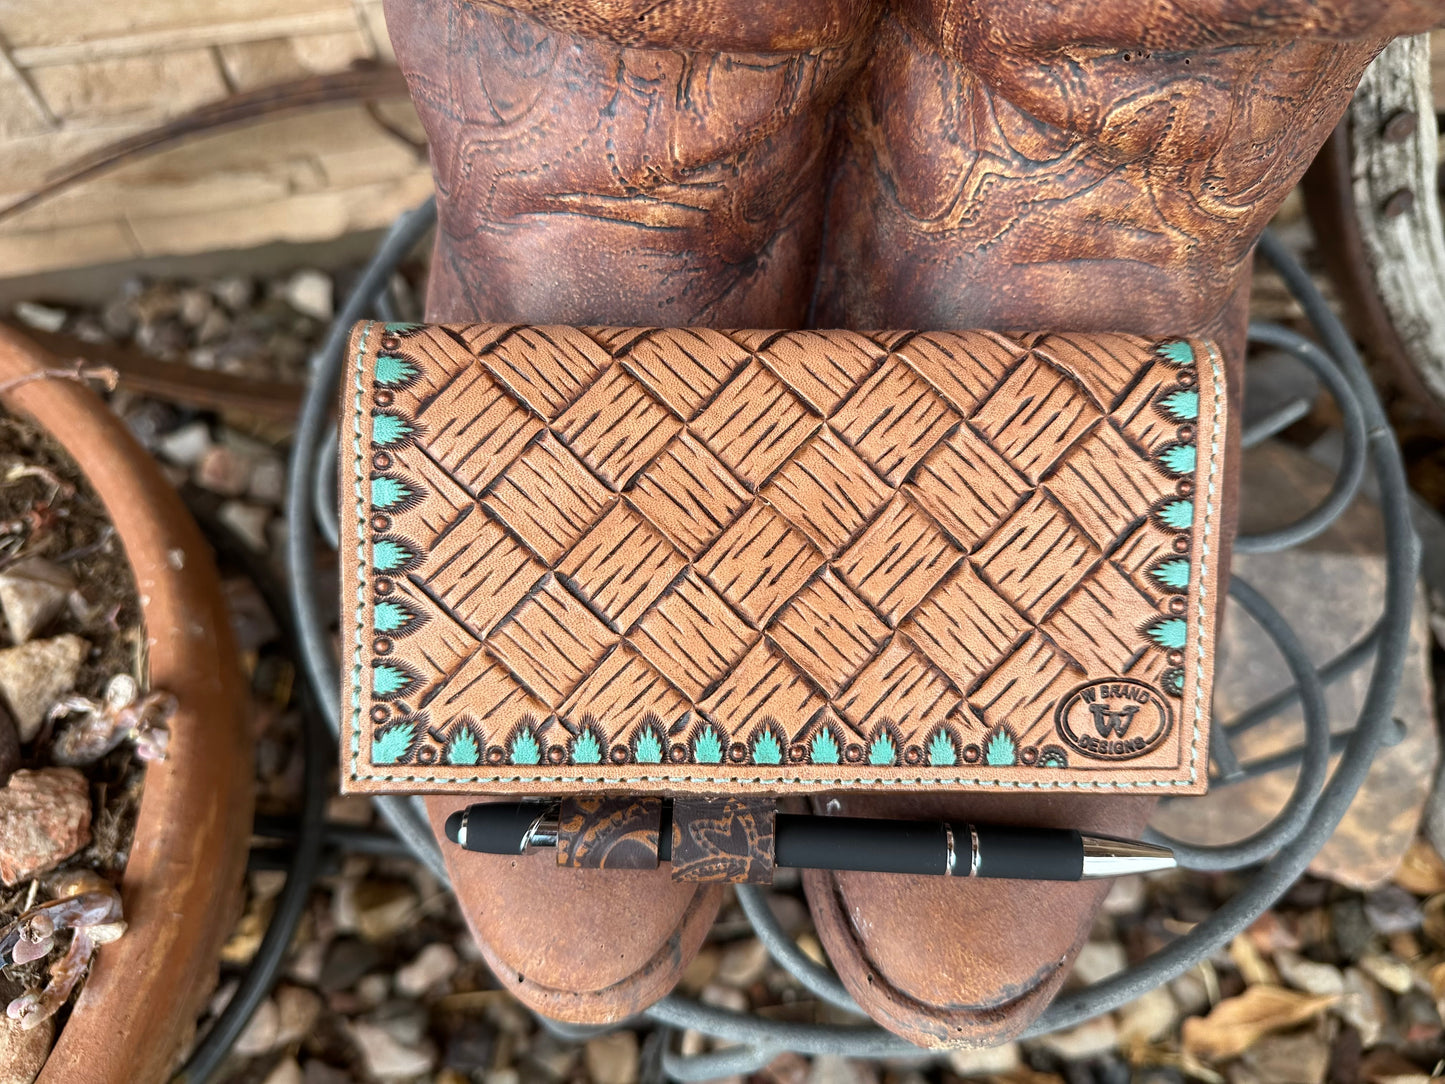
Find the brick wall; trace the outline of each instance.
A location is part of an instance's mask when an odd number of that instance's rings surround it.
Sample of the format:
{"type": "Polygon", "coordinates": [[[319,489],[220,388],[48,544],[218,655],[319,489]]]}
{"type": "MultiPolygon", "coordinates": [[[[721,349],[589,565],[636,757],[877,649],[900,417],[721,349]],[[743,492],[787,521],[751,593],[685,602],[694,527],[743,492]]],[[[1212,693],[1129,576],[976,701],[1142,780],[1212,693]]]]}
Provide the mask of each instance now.
{"type": "MultiPolygon", "coordinates": [[[[77,156],[225,95],[310,74],[342,70],[361,58],[392,60],[379,0],[128,0],[108,4],[5,0],[0,3],[0,206],[22,196],[52,171],[77,156]]],[[[311,241],[385,224],[430,192],[429,172],[412,148],[386,131],[360,106],[328,108],[188,141],[174,149],[133,161],[0,223],[0,278],[130,258],[248,247],[276,240],[311,241]]],[[[409,104],[399,99],[384,106],[387,121],[421,136],[409,104]]]]}

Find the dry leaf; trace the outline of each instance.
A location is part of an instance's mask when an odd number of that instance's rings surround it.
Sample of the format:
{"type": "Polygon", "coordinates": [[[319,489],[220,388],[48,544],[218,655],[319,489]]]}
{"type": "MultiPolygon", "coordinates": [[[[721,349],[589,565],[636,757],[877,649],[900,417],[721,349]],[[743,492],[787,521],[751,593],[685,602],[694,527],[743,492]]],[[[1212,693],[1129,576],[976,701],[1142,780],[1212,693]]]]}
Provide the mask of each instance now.
{"type": "Polygon", "coordinates": [[[1277,986],[1261,984],[1248,987],[1241,995],[1221,1001],[1207,1016],[1188,1018],[1183,1025],[1183,1047],[1189,1053],[1216,1060],[1226,1060],[1237,1056],[1263,1035],[1297,1026],[1318,1015],[1338,999],[1334,996],[1312,996],[1277,986]]]}
{"type": "Polygon", "coordinates": [[[1228,954],[1245,981],[1246,985],[1280,985],[1280,980],[1274,969],[1262,954],[1254,941],[1246,932],[1235,937],[1228,948],[1228,954]]]}
{"type": "Polygon", "coordinates": [[[1410,845],[1399,866],[1391,878],[1396,885],[1418,896],[1431,896],[1445,891],[1445,863],[1430,843],[1418,836],[1410,845]]]}

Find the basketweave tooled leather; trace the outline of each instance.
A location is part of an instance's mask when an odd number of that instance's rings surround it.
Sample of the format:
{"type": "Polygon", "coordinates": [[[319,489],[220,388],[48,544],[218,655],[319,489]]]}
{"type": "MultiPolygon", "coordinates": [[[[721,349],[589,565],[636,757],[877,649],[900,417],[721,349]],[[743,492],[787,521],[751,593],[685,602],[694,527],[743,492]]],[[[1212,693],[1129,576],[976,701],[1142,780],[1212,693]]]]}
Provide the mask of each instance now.
{"type": "Polygon", "coordinates": [[[1217,572],[1213,560],[1225,426],[1222,360],[1211,343],[1101,334],[958,332],[789,332],[366,323],[355,328],[342,405],[341,493],[344,667],[343,786],[352,791],[763,793],[851,788],[1010,789],[1194,793],[1204,789],[1217,572]]]}

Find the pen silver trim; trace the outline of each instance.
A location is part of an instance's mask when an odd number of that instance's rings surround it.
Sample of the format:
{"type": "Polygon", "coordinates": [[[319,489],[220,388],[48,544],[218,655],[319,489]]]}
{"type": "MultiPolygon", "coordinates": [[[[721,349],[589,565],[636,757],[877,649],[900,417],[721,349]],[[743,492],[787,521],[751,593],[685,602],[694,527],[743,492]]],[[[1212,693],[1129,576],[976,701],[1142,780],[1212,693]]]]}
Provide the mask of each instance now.
{"type": "Polygon", "coordinates": [[[1176,868],[1177,862],[1172,850],[1141,841],[1099,836],[1083,835],[1082,840],[1082,879],[1097,879],[1160,871],[1176,868]]]}
{"type": "Polygon", "coordinates": [[[970,824],[969,829],[971,840],[971,857],[969,877],[978,877],[981,858],[978,833],[975,825],[970,824]]]}
{"type": "Polygon", "coordinates": [[[945,823],[944,825],[946,840],[946,864],[944,875],[952,877],[955,873],[956,858],[954,832],[951,824],[945,823]]]}
{"type": "Polygon", "coordinates": [[[457,842],[461,847],[465,849],[467,845],[468,833],[468,824],[470,812],[470,805],[463,812],[463,813],[457,837],[457,842]]]}

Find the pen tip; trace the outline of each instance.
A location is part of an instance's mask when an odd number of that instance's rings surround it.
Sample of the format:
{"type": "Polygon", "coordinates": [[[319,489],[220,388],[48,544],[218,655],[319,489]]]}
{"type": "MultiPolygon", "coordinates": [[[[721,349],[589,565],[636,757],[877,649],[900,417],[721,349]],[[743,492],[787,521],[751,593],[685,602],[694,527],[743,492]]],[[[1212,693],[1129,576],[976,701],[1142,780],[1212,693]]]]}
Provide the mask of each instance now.
{"type": "Polygon", "coordinates": [[[1140,841],[1091,836],[1084,836],[1084,852],[1082,876],[1086,879],[1105,878],[1170,870],[1178,867],[1175,855],[1169,848],[1140,841]]]}

